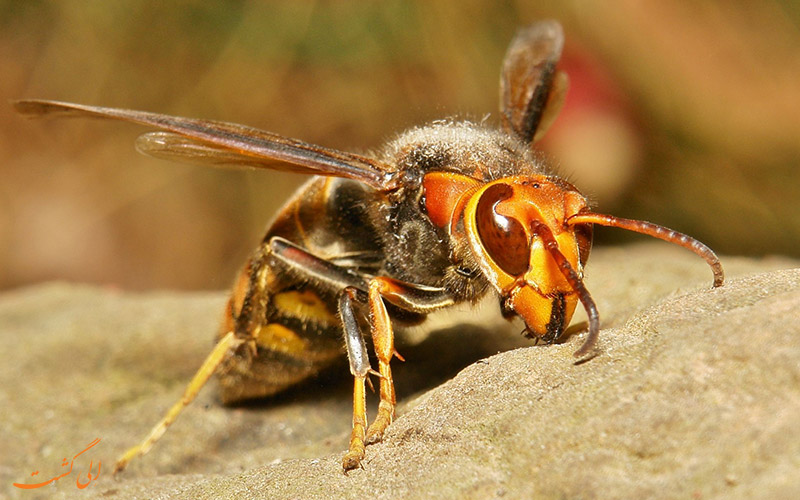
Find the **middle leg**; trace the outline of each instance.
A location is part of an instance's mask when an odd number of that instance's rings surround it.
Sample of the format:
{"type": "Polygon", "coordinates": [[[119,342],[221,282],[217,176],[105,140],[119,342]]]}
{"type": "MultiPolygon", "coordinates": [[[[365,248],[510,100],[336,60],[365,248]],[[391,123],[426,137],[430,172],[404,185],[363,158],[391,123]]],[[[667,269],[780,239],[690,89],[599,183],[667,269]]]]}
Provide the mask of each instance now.
{"type": "Polygon", "coordinates": [[[380,441],[394,417],[396,398],[390,363],[395,356],[402,360],[394,346],[394,333],[385,301],[404,310],[421,314],[427,314],[433,311],[453,304],[454,299],[446,289],[419,286],[386,277],[374,277],[368,283],[366,297],[363,291],[354,287],[347,287],[340,296],[340,313],[343,324],[351,373],[355,377],[353,426],[349,449],[343,460],[343,466],[346,471],[358,467],[364,457],[365,445],[380,441]],[[368,308],[372,341],[379,365],[380,401],[376,418],[366,430],[365,381],[368,373],[376,374],[370,367],[366,349],[355,311],[355,303],[363,303],[366,298],[368,308]]]}
{"type": "Polygon", "coordinates": [[[377,277],[370,281],[368,289],[368,298],[371,322],[371,332],[374,348],[378,362],[378,369],[380,376],[380,401],[376,418],[366,431],[366,443],[371,444],[381,440],[384,432],[393,419],[396,405],[396,397],[390,364],[392,357],[397,354],[394,345],[394,335],[388,312],[381,295],[390,293],[392,282],[384,278],[377,277]]]}

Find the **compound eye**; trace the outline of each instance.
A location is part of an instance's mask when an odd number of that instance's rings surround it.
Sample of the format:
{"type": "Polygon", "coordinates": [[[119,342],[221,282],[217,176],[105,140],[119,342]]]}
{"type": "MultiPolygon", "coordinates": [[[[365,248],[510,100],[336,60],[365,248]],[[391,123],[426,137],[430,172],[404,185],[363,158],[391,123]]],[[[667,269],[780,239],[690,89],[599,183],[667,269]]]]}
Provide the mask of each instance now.
{"type": "Polygon", "coordinates": [[[529,241],[522,225],[516,219],[502,215],[496,212],[497,204],[513,196],[513,188],[505,184],[497,184],[488,188],[481,196],[476,207],[476,225],[479,238],[489,257],[506,273],[512,276],[521,276],[527,271],[530,257],[529,241]]]}

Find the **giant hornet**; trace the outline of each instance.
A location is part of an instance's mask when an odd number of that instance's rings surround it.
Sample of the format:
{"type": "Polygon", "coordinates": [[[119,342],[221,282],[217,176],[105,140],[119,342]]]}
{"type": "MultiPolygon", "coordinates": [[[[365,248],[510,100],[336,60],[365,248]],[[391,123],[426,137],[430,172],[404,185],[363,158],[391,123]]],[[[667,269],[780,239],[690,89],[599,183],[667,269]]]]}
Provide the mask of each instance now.
{"type": "Polygon", "coordinates": [[[13,104],[21,114],[103,117],[127,121],[161,129],[141,136],[136,143],[138,150],[155,157],[209,164],[241,165],[315,175],[286,203],[239,274],[226,308],[215,346],[178,401],[140,444],[126,452],[115,466],[119,472],[135,457],[146,453],[213,374],[218,374],[223,402],[230,403],[272,395],[314,375],[342,355],[342,337],[354,380],[352,434],[342,465],[346,471],[360,466],[367,444],[378,442],[394,418],[396,399],[390,363],[396,356],[393,325],[416,324],[432,312],[460,303],[474,303],[488,294],[497,295],[503,315],[524,320],[524,336],[550,343],[560,339],[579,301],[588,314],[588,334],[575,356],[581,359],[592,353],[598,337],[599,319],[597,308],[583,281],[594,225],[611,226],[645,234],[685,247],[706,260],[713,270],[715,288],[723,284],[723,268],[713,251],[698,240],[656,224],[595,213],[575,186],[549,172],[531,148],[554,120],[566,93],[567,77],[556,68],[563,46],[563,31],[556,21],[540,21],[520,30],[509,46],[501,71],[500,129],[464,121],[440,121],[407,131],[388,143],[379,156],[365,156],[338,151],[240,125],[136,111],[39,100],[20,100],[13,104]],[[367,427],[365,387],[370,374],[378,376],[380,400],[375,420],[367,427]],[[379,370],[371,367],[362,327],[368,327],[379,370]]]}

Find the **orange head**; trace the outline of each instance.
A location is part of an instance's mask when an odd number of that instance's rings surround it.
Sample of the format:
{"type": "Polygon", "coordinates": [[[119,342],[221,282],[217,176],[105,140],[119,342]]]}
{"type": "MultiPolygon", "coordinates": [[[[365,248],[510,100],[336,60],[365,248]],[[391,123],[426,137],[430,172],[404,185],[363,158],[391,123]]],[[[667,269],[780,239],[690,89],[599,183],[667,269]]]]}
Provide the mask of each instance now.
{"type": "Polygon", "coordinates": [[[452,172],[432,172],[425,175],[423,183],[426,194],[425,208],[434,225],[445,228],[456,242],[466,241],[465,245],[487,279],[499,294],[504,313],[508,316],[519,315],[526,324],[526,335],[548,341],[555,341],[568,325],[579,300],[583,305],[589,317],[589,331],[585,342],[575,354],[579,357],[589,353],[595,344],[599,329],[599,317],[596,306],[583,282],[583,270],[591,249],[593,225],[611,226],[649,235],[687,248],[705,259],[714,272],[714,287],[722,285],[724,277],[721,265],[713,251],[701,242],[676,231],[645,221],[631,220],[591,212],[583,195],[567,181],[545,175],[511,176],[487,182],[452,172]]]}
{"type": "Polygon", "coordinates": [[[579,298],[574,282],[581,279],[591,246],[591,225],[567,226],[567,218],[587,209],[586,200],[576,189],[564,181],[542,175],[503,178],[486,184],[470,196],[464,207],[463,218],[467,240],[485,275],[500,295],[505,313],[519,315],[526,323],[526,334],[549,341],[555,340],[569,323],[579,298]]]}

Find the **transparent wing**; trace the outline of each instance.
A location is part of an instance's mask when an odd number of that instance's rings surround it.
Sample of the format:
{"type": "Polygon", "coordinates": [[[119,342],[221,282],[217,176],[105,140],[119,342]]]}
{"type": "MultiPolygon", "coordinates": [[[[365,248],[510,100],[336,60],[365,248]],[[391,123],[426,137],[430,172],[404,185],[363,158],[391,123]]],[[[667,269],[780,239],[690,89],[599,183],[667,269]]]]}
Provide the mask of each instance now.
{"type": "Polygon", "coordinates": [[[77,116],[107,118],[137,123],[166,131],[160,134],[146,134],[136,143],[140,150],[154,156],[198,163],[220,165],[243,165],[254,167],[349,178],[357,180],[380,190],[388,190],[397,187],[398,182],[394,166],[371,158],[318,146],[265,131],[237,124],[208,120],[185,118],[140,111],[100,107],[44,100],[23,100],[12,103],[20,114],[32,117],[49,116],[77,116]]]}
{"type": "Polygon", "coordinates": [[[208,165],[217,167],[234,166],[240,166],[271,169],[304,173],[309,173],[309,168],[288,163],[282,160],[249,156],[230,149],[184,136],[171,132],[148,132],[136,138],[135,147],[141,153],[161,159],[188,163],[208,165]]]}
{"type": "Polygon", "coordinates": [[[558,22],[550,20],[535,23],[519,30],[509,47],[504,58],[500,88],[501,98],[500,109],[504,128],[509,132],[515,134],[527,143],[534,142],[543,136],[547,129],[551,125],[563,104],[568,84],[566,74],[556,71],[556,65],[561,56],[564,40],[562,28],[558,22]]]}

